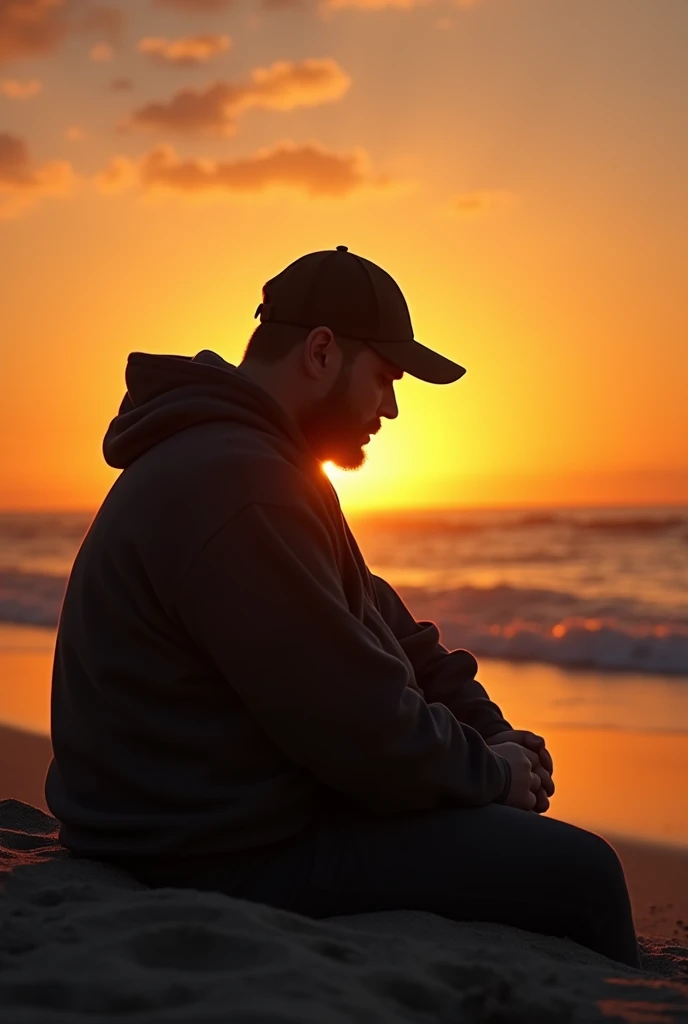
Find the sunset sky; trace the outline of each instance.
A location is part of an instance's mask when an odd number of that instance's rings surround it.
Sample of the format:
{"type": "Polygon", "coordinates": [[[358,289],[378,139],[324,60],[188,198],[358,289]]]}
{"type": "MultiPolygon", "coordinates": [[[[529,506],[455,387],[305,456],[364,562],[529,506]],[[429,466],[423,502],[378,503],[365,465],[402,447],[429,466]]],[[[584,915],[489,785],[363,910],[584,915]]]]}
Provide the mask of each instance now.
{"type": "Polygon", "coordinates": [[[232,362],[241,360],[263,283],[305,252],[344,245],[392,273],[407,297],[416,338],[462,363],[468,374],[453,385],[433,386],[407,376],[395,386],[401,414],[367,445],[368,461],[359,472],[331,474],[345,507],[653,503],[688,502],[688,0],[114,0],[111,4],[63,0],[0,0],[0,336],[3,396],[0,405],[0,508],[96,508],[117,474],[102,462],[101,438],[123,395],[125,359],[131,351],[186,354],[210,347],[232,362]]]}

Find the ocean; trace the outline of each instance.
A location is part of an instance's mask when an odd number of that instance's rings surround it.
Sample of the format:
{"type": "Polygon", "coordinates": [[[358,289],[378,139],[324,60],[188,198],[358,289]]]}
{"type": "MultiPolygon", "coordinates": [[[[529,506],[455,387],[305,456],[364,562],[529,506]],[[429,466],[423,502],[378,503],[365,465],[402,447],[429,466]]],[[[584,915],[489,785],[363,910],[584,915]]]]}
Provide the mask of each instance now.
{"type": "MultiPolygon", "coordinates": [[[[466,510],[349,514],[347,518],[372,572],[384,576],[397,590],[416,618],[436,621],[445,647],[470,649],[478,659],[480,680],[514,727],[534,730],[545,736],[554,757],[557,788],[550,813],[604,834],[621,835],[688,848],[688,589],[688,507],[624,509],[466,510]]],[[[11,727],[49,735],[52,656],[61,601],[72,563],[93,513],[0,513],[0,722],[11,727]]]]}
{"type": "MultiPolygon", "coordinates": [[[[466,510],[350,514],[348,520],[372,572],[384,576],[398,591],[416,617],[437,621],[446,647],[466,647],[476,654],[513,661],[530,661],[611,672],[621,670],[688,677],[688,507],[561,509],[544,511],[466,510]]],[[[92,518],[92,513],[40,513],[0,513],[0,623],[55,628],[66,582],[75,554],[92,518]]]]}
{"type": "Polygon", "coordinates": [[[449,647],[465,646],[477,654],[512,660],[525,660],[609,671],[619,670],[688,675],[688,507],[561,509],[550,511],[460,511],[369,516],[361,521],[356,535],[372,570],[387,578],[415,611],[439,624],[449,647]]]}

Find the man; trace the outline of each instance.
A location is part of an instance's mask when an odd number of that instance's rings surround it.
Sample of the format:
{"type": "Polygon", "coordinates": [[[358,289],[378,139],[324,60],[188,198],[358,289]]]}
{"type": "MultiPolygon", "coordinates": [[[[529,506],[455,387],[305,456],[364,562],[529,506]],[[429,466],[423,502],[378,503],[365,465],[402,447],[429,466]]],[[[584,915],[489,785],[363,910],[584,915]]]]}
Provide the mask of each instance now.
{"type": "Polygon", "coordinates": [[[298,258],[264,286],[258,326],[237,368],[207,350],[191,358],[132,353],[126,371],[127,394],[104,439],[105,460],[122,471],[95,518],[73,565],[58,629],[52,692],[53,759],[46,781],[47,804],[61,823],[60,839],[74,854],[117,862],[151,885],[188,885],[269,903],[315,917],[399,907],[424,909],[455,918],[494,920],[570,937],[637,967],[638,955],[623,871],[614,851],[601,837],[540,815],[553,792],[551,758],[541,737],[512,728],[475,678],[477,663],[469,651],[446,651],[432,622],[415,620],[391,586],[368,570],[321,463],[326,459],[351,469],[364,463],[363,447],[384,419],[398,416],[393,382],[405,372],[437,385],[456,381],[466,370],[415,341],[407,304],[396,282],[381,268],[340,246],[298,258]]]}

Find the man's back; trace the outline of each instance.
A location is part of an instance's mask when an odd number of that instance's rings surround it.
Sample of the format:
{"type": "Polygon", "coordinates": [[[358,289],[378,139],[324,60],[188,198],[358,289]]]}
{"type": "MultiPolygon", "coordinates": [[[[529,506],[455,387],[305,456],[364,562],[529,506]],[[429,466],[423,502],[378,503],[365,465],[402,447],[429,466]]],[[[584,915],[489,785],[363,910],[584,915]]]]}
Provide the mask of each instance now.
{"type": "Polygon", "coordinates": [[[227,680],[188,634],[176,608],[176,598],[196,554],[252,492],[232,478],[233,466],[249,458],[254,471],[270,459],[270,450],[253,431],[242,454],[236,453],[241,426],[214,423],[193,427],[161,443],[126,469],[107,496],[74,562],[58,629],[52,689],[52,735],[55,757],[46,781],[46,796],[51,810],[63,823],[63,842],[78,853],[188,853],[271,843],[312,820],[319,801],[317,779],[289,760],[259,727],[227,680]]]}
{"type": "Polygon", "coordinates": [[[100,509],[73,565],[58,630],[52,693],[52,735],[55,756],[46,781],[47,805],[62,823],[61,842],[78,854],[96,856],[187,856],[255,849],[295,834],[338,798],[387,810],[428,806],[449,798],[478,804],[505,797],[509,785],[505,760],[487,749],[476,731],[460,725],[444,705],[427,706],[414,679],[413,666],[380,611],[368,571],[344,523],[334,491],[292,424],[272,399],[226,364],[206,366],[173,357],[132,356],[127,377],[130,393],[105,440],[107,461],[124,469],[100,509]]]}

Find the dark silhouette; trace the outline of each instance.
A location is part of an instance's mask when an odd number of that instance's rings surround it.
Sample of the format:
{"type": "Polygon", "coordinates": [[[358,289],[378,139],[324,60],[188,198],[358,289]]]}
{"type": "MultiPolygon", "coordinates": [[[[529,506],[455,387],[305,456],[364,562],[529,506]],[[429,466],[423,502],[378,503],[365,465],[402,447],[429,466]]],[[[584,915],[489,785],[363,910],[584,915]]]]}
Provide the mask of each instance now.
{"type": "Polygon", "coordinates": [[[493,920],[572,938],[619,961],[640,966],[623,867],[612,847],[597,835],[542,815],[553,792],[552,761],[542,737],[512,727],[475,677],[478,663],[469,651],[444,649],[435,623],[415,620],[391,586],[368,570],[320,461],[328,459],[350,470],[362,465],[368,436],[399,414],[393,384],[405,371],[433,383],[451,383],[466,371],[415,341],[404,297],[392,278],[373,264],[340,248],[302,257],[264,286],[258,326],[238,367],[205,350],[193,358],[132,353],[126,371],[127,394],[103,441],[107,462],[123,470],[92,523],[72,568],[58,628],[52,692],[53,759],[46,780],[46,803],[61,823],[60,840],[73,854],[117,862],[146,882],[216,889],[316,917],[390,908],[420,908],[455,918],[493,920]]]}

